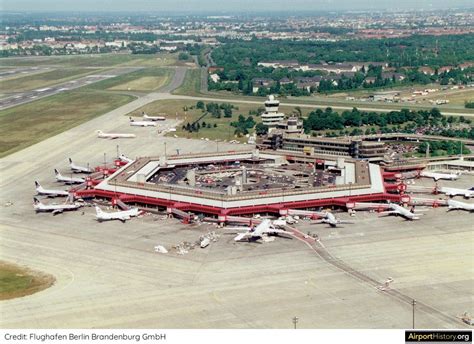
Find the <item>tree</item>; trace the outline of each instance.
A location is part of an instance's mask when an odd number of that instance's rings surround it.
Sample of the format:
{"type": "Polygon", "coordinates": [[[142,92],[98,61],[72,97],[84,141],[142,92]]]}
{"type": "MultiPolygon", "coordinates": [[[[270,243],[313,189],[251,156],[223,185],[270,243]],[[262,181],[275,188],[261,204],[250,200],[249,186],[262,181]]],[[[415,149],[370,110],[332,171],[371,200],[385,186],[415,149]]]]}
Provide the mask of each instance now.
{"type": "Polygon", "coordinates": [[[296,112],[298,117],[301,118],[302,116],[302,110],[300,106],[296,106],[295,109],[296,112]]]}
{"type": "Polygon", "coordinates": [[[256,134],[260,136],[265,135],[268,133],[268,126],[267,126],[262,123],[258,123],[255,128],[256,134]]]}
{"type": "Polygon", "coordinates": [[[205,105],[204,102],[200,101],[199,100],[196,104],[196,108],[199,109],[203,110],[205,109],[205,105]]]}
{"type": "Polygon", "coordinates": [[[232,116],[232,109],[229,107],[225,107],[224,110],[224,117],[227,118],[231,118],[232,116]]]}
{"type": "Polygon", "coordinates": [[[179,53],[178,58],[180,60],[188,60],[190,56],[188,56],[190,55],[184,52],[180,52],[182,53],[179,53]]]}

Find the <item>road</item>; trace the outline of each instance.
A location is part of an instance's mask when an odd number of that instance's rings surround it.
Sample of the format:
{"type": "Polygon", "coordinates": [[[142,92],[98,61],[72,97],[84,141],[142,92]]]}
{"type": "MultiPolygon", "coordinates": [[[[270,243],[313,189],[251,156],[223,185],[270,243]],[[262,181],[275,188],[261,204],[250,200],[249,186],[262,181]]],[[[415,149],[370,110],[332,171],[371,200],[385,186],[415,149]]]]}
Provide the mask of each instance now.
{"type": "MultiPolygon", "coordinates": [[[[202,96],[192,96],[170,95],[161,95],[165,98],[162,99],[182,99],[193,100],[214,101],[236,103],[255,104],[260,106],[262,105],[262,101],[227,98],[222,97],[202,96]]],[[[329,103],[324,105],[318,104],[296,103],[289,102],[285,101],[281,101],[279,106],[285,106],[307,108],[315,109],[319,108],[324,109],[330,107],[337,110],[352,110],[355,106],[348,106],[334,105],[329,103]]],[[[363,111],[380,112],[384,112],[399,111],[400,109],[377,108],[371,107],[364,107],[356,106],[359,110],[363,111]]],[[[443,109],[440,109],[441,113],[446,116],[457,116],[474,117],[474,113],[464,112],[466,113],[444,111],[443,109]]]]}
{"type": "Polygon", "coordinates": [[[37,73],[52,69],[48,67],[25,67],[23,68],[13,68],[2,70],[0,72],[0,80],[21,74],[25,75],[37,73]]]}
{"type": "Polygon", "coordinates": [[[169,93],[180,87],[183,82],[188,68],[184,67],[176,67],[174,68],[175,72],[173,78],[170,82],[170,83],[160,88],[159,92],[162,93],[169,93]]]}
{"type": "Polygon", "coordinates": [[[63,92],[75,89],[101,81],[139,70],[142,67],[129,67],[127,68],[118,68],[106,71],[103,71],[97,74],[88,75],[77,79],[57,84],[53,86],[39,88],[29,91],[22,92],[0,99],[0,110],[2,110],[27,103],[63,92]]]}

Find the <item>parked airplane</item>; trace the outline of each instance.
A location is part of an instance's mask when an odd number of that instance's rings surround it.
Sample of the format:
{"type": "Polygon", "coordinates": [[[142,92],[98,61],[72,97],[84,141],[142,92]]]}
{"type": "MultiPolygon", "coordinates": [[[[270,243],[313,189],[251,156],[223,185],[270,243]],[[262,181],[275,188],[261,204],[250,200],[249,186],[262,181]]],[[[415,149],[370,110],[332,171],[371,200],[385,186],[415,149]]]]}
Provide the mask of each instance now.
{"type": "Polygon", "coordinates": [[[155,127],[156,125],[157,124],[152,121],[136,121],[131,118],[133,117],[129,117],[130,121],[130,125],[132,126],[136,126],[145,127],[151,126],[155,127]]]}
{"type": "Polygon", "coordinates": [[[105,133],[100,130],[97,130],[98,138],[116,139],[121,138],[135,138],[136,136],[135,134],[121,133],[105,133]]]}
{"type": "Polygon", "coordinates": [[[246,238],[248,241],[260,239],[264,234],[271,235],[275,235],[284,234],[293,235],[293,233],[289,232],[279,229],[275,228],[270,219],[265,219],[254,228],[250,227],[227,228],[225,229],[240,230],[246,231],[238,234],[234,239],[234,241],[241,241],[246,238]]]}
{"type": "Polygon", "coordinates": [[[114,212],[105,212],[100,209],[101,208],[97,206],[95,207],[96,213],[96,217],[99,222],[111,220],[119,220],[123,222],[130,219],[131,217],[135,217],[139,215],[141,211],[137,208],[131,208],[127,210],[114,212]]]}
{"type": "Polygon", "coordinates": [[[58,170],[56,169],[54,169],[55,174],[57,182],[63,182],[67,184],[80,184],[85,182],[85,179],[81,178],[74,177],[70,177],[62,176],[58,170]]]}
{"type": "Polygon", "coordinates": [[[322,219],[312,223],[315,224],[319,224],[324,223],[328,224],[332,227],[337,227],[337,225],[342,224],[354,224],[354,222],[352,222],[344,220],[337,219],[333,213],[329,212],[324,212],[326,213],[322,213],[321,216],[322,219]]]}
{"type": "Polygon", "coordinates": [[[380,214],[390,216],[390,215],[401,216],[408,220],[418,220],[420,219],[419,215],[421,214],[415,214],[415,206],[414,206],[409,210],[397,204],[390,203],[388,206],[389,210],[381,212],[380,214]]]}
{"type": "Polygon", "coordinates": [[[166,117],[160,116],[149,116],[145,113],[143,113],[143,117],[145,120],[154,121],[165,121],[166,119],[166,117]]]}
{"type": "Polygon", "coordinates": [[[438,192],[443,193],[446,195],[450,197],[459,196],[464,196],[465,198],[469,198],[474,196],[474,188],[467,189],[463,189],[447,187],[441,187],[437,189],[438,192]]]}
{"type": "Polygon", "coordinates": [[[440,173],[425,171],[421,171],[420,174],[421,177],[425,177],[435,179],[433,180],[437,181],[441,179],[448,180],[456,180],[459,178],[460,174],[456,174],[440,173]]]}
{"type": "Polygon", "coordinates": [[[118,158],[122,161],[128,163],[130,163],[134,161],[123,154],[120,154],[118,158]]]}
{"type": "Polygon", "coordinates": [[[93,171],[89,166],[85,167],[74,164],[71,158],[69,158],[69,162],[71,170],[76,173],[92,173],[93,171]]]}
{"type": "Polygon", "coordinates": [[[355,202],[355,209],[375,209],[379,211],[383,215],[392,215],[401,216],[408,220],[420,220],[419,215],[422,215],[415,212],[415,205],[409,210],[397,204],[391,203],[386,204],[384,203],[379,203],[355,202]]]}
{"type": "Polygon", "coordinates": [[[59,214],[65,211],[75,210],[81,207],[82,205],[78,203],[74,203],[70,204],[66,203],[62,204],[45,204],[43,203],[35,197],[34,198],[34,208],[36,212],[52,212],[53,215],[59,214]]]}
{"type": "Polygon", "coordinates": [[[40,185],[38,181],[35,181],[36,190],[38,194],[38,195],[42,195],[50,197],[64,196],[68,196],[70,194],[66,191],[62,190],[51,190],[45,189],[40,185]]]}
{"type": "Polygon", "coordinates": [[[453,210],[464,210],[472,212],[474,211],[474,204],[471,204],[463,202],[453,200],[449,199],[451,200],[448,200],[448,211],[453,210]]]}

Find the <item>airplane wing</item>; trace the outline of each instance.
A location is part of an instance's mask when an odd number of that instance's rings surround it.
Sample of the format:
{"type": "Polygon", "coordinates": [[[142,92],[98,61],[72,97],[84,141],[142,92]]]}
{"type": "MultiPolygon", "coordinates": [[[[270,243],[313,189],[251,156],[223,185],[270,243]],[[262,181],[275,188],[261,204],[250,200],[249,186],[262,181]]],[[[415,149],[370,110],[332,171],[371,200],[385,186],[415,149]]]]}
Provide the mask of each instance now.
{"type": "Polygon", "coordinates": [[[354,222],[345,220],[338,220],[337,223],[340,224],[354,224],[354,222]]]}
{"type": "Polygon", "coordinates": [[[249,227],[225,227],[226,230],[240,231],[244,231],[248,232],[253,228],[249,227]]]}
{"type": "Polygon", "coordinates": [[[357,203],[356,201],[354,208],[355,209],[359,210],[366,209],[384,209],[389,207],[389,204],[379,203],[358,202],[357,203]]]}
{"type": "Polygon", "coordinates": [[[311,222],[311,224],[322,224],[326,222],[322,220],[319,220],[311,222]]]}
{"type": "Polygon", "coordinates": [[[277,229],[273,230],[269,233],[281,234],[294,235],[294,233],[288,231],[277,229]]]}
{"type": "Polygon", "coordinates": [[[245,238],[249,236],[249,233],[247,232],[243,232],[245,233],[239,233],[234,239],[234,241],[240,241],[245,238]]]}
{"type": "Polygon", "coordinates": [[[397,211],[384,211],[379,213],[380,215],[381,216],[395,214],[399,214],[399,212],[397,211]]]}

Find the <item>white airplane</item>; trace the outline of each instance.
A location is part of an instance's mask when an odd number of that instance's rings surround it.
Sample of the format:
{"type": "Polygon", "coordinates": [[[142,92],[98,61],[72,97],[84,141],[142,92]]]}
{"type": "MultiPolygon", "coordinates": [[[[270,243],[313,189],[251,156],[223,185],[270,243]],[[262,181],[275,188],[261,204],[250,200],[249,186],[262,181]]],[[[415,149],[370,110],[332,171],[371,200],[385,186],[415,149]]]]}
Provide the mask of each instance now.
{"type": "Polygon", "coordinates": [[[60,190],[52,190],[44,189],[40,184],[38,181],[35,181],[36,190],[38,195],[42,195],[50,197],[64,196],[68,196],[69,195],[68,191],[60,190]]]}
{"type": "Polygon", "coordinates": [[[68,204],[69,203],[59,204],[45,204],[43,203],[35,197],[34,198],[34,208],[36,212],[52,212],[53,215],[59,214],[65,211],[75,210],[81,207],[82,205],[78,203],[68,204]]]}
{"type": "Polygon", "coordinates": [[[69,162],[71,170],[75,173],[92,173],[93,171],[89,166],[85,167],[74,164],[71,158],[69,158],[69,162]]]}
{"type": "Polygon", "coordinates": [[[165,121],[166,119],[166,117],[160,116],[149,116],[145,113],[143,113],[143,117],[145,120],[154,121],[165,121]]]}
{"type": "Polygon", "coordinates": [[[356,202],[354,209],[375,209],[379,211],[383,215],[392,215],[401,216],[409,220],[419,220],[419,213],[415,213],[415,205],[409,210],[397,204],[391,203],[386,204],[384,203],[378,203],[356,202]]]}
{"type": "Polygon", "coordinates": [[[95,205],[96,214],[96,218],[99,222],[111,220],[119,220],[123,222],[130,219],[131,217],[135,217],[139,215],[141,211],[137,208],[131,208],[127,210],[114,212],[105,212],[100,209],[100,207],[96,206],[95,205]]]}
{"type": "Polygon", "coordinates": [[[121,133],[105,133],[100,130],[97,130],[98,138],[116,139],[121,138],[135,138],[136,136],[135,134],[121,133]]]}
{"type": "Polygon", "coordinates": [[[459,178],[460,174],[456,174],[440,173],[425,171],[421,171],[420,174],[421,177],[425,177],[435,179],[433,180],[437,181],[441,179],[448,180],[456,180],[459,178]]]}
{"type": "Polygon", "coordinates": [[[123,154],[120,154],[118,158],[122,161],[128,163],[130,163],[134,161],[123,154]]]}
{"type": "Polygon", "coordinates": [[[55,174],[57,182],[63,182],[66,184],[80,184],[85,182],[85,179],[76,177],[70,177],[62,176],[58,170],[56,169],[54,169],[55,174]]]}
{"type": "Polygon", "coordinates": [[[414,206],[409,210],[397,204],[395,204],[391,203],[387,205],[390,210],[384,211],[379,214],[390,216],[390,215],[401,216],[408,220],[418,220],[420,219],[419,215],[421,214],[415,214],[415,206],[414,206]]]}
{"type": "Polygon", "coordinates": [[[453,210],[464,210],[472,212],[474,211],[474,204],[471,204],[463,202],[452,200],[448,200],[448,211],[453,210]]]}
{"type": "Polygon", "coordinates": [[[285,234],[289,235],[293,235],[293,233],[278,229],[273,226],[272,221],[268,219],[264,219],[263,221],[254,228],[250,227],[227,228],[225,229],[237,230],[241,230],[246,231],[238,234],[234,239],[234,241],[241,241],[246,238],[248,241],[261,239],[264,234],[271,235],[285,234]]]}
{"type": "Polygon", "coordinates": [[[337,219],[333,213],[329,212],[325,212],[321,214],[321,217],[322,219],[312,223],[314,224],[318,224],[325,223],[331,226],[332,227],[337,227],[337,225],[342,224],[354,224],[354,222],[347,221],[345,220],[337,219]]]}
{"type": "Polygon", "coordinates": [[[146,127],[151,126],[155,127],[156,125],[157,124],[152,121],[136,121],[131,118],[133,117],[129,117],[130,121],[130,125],[133,126],[146,127]]]}
{"type": "Polygon", "coordinates": [[[474,188],[467,189],[463,189],[447,187],[442,187],[438,189],[438,192],[443,193],[448,196],[450,197],[459,196],[464,196],[465,198],[469,198],[474,196],[474,188]]]}

